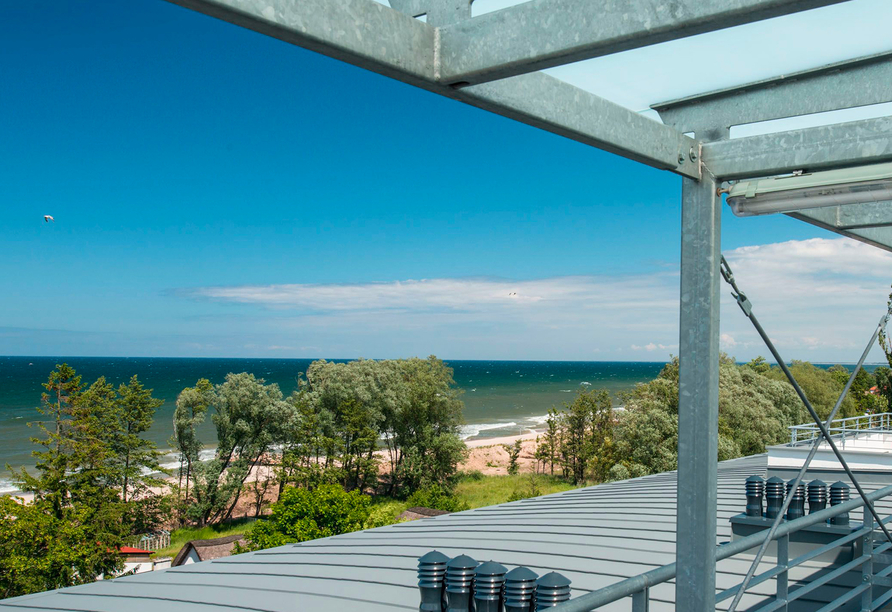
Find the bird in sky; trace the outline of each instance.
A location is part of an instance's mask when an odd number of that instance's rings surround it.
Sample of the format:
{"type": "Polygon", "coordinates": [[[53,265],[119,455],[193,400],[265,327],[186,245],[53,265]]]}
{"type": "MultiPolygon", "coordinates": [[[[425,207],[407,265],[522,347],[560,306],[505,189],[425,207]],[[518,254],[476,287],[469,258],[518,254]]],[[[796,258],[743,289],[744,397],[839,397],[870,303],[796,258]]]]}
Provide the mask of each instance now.
{"type": "Polygon", "coordinates": [[[517,293],[515,292],[511,292],[510,294],[509,292],[509,297],[517,297],[517,293]]]}
{"type": "Polygon", "coordinates": [[[48,215],[44,215],[44,219],[47,223],[51,221],[55,222],[54,221],[54,219],[52,216],[48,215]]]}

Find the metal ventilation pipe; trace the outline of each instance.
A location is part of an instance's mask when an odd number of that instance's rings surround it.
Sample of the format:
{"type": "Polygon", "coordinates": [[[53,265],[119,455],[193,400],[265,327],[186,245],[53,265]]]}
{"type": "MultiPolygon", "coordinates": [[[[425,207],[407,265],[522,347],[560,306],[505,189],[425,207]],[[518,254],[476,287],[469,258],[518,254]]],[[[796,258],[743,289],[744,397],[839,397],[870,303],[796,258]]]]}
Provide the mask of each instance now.
{"type": "Polygon", "coordinates": [[[786,483],[787,496],[792,496],[786,516],[787,520],[794,520],[805,515],[805,485],[800,482],[794,491],[793,489],[794,479],[786,483]]]}
{"type": "Polygon", "coordinates": [[[450,558],[435,550],[428,553],[418,559],[418,582],[421,598],[420,612],[443,612],[445,605],[445,580],[446,568],[450,558]]]}
{"type": "Polygon", "coordinates": [[[756,474],[747,478],[745,485],[746,495],[746,515],[754,517],[762,517],[762,502],[765,484],[764,479],[756,474]]]}
{"type": "Polygon", "coordinates": [[[474,602],[477,612],[502,612],[503,593],[507,569],[500,564],[490,560],[476,568],[474,582],[474,602]]]}
{"type": "MultiPolygon", "coordinates": [[[[849,500],[850,496],[850,487],[841,481],[838,481],[830,486],[830,506],[835,506],[849,500]]],[[[830,523],[834,525],[849,525],[849,513],[845,512],[831,518],[830,523]]]]}
{"type": "Polygon", "coordinates": [[[471,612],[473,608],[472,592],[475,569],[478,565],[477,561],[466,555],[459,555],[446,564],[446,580],[447,612],[471,612]]]}
{"type": "Polygon", "coordinates": [[[769,519],[773,519],[777,517],[783,504],[784,496],[785,484],[783,480],[776,476],[768,479],[765,486],[766,498],[766,512],[765,517],[769,519]]]}
{"type": "Polygon", "coordinates": [[[827,487],[823,481],[816,479],[811,482],[808,486],[808,496],[809,514],[826,508],[828,496],[827,487]]]}
{"type": "Polygon", "coordinates": [[[505,577],[505,595],[504,600],[506,612],[535,612],[535,597],[537,574],[526,567],[518,567],[507,573],[505,577]]]}
{"type": "Polygon", "coordinates": [[[536,610],[538,611],[557,606],[561,603],[570,599],[570,587],[571,581],[564,576],[556,572],[550,572],[537,580],[536,585],[536,610]]]}

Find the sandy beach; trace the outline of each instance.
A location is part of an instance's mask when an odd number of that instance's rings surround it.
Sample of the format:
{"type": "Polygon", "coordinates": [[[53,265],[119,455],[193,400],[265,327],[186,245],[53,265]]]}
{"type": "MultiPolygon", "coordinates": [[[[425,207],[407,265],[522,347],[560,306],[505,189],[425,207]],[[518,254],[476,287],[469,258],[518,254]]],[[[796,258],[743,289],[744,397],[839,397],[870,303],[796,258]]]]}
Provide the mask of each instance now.
{"type": "MultiPolygon", "coordinates": [[[[458,469],[462,471],[479,471],[486,475],[507,475],[509,456],[504,446],[513,445],[516,440],[522,440],[522,449],[518,461],[521,473],[535,470],[535,457],[536,439],[542,433],[531,431],[520,435],[466,440],[469,451],[467,459],[459,464],[458,469]]],[[[253,493],[248,486],[233,515],[237,516],[249,511],[253,503],[253,493]]],[[[261,478],[270,478],[272,469],[267,466],[259,466],[253,470],[244,483],[249,485],[261,478]]],[[[32,493],[15,492],[10,495],[23,498],[27,503],[34,499],[32,493]]],[[[168,487],[159,487],[153,491],[157,493],[169,493],[168,487]]],[[[382,468],[386,469],[385,456],[382,450],[382,468]]],[[[167,481],[172,483],[176,481],[176,477],[167,477],[167,481]]],[[[270,493],[275,494],[278,487],[270,487],[270,493]]]]}

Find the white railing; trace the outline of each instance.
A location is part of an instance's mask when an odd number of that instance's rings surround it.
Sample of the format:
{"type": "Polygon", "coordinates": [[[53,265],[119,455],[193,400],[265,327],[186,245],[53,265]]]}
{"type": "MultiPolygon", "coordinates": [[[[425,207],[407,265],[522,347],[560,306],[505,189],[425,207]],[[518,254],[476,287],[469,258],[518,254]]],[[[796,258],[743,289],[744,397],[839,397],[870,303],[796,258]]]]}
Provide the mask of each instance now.
{"type": "MultiPolygon", "coordinates": [[[[846,438],[872,432],[892,432],[892,413],[887,413],[870,414],[833,420],[828,428],[829,432],[834,439],[842,442],[844,447],[846,438]]],[[[791,438],[789,445],[793,446],[806,444],[821,436],[820,430],[815,423],[790,426],[791,438]]]]}

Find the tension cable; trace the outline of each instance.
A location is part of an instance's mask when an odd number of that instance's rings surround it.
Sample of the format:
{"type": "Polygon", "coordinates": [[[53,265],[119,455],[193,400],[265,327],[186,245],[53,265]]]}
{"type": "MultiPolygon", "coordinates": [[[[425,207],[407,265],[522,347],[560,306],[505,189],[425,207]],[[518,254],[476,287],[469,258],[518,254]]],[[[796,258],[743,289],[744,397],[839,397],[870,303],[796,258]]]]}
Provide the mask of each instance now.
{"type": "MultiPolygon", "coordinates": [[[[737,285],[733,274],[724,256],[722,256],[720,270],[723,278],[731,287],[733,296],[744,314],[751,322],[798,395],[820,430],[821,436],[815,438],[809,453],[789,491],[795,492],[805,474],[823,439],[827,442],[860,495],[865,505],[891,544],[892,536],[864,491],[833,440],[828,429],[833,421],[880,332],[884,330],[892,313],[892,302],[887,311],[881,318],[826,422],[822,422],[820,418],[756,317],[752,312],[752,304],[737,285]]],[[[786,513],[792,499],[792,495],[787,495],[783,504],[736,594],[727,612],[734,612],[786,513]]]]}

